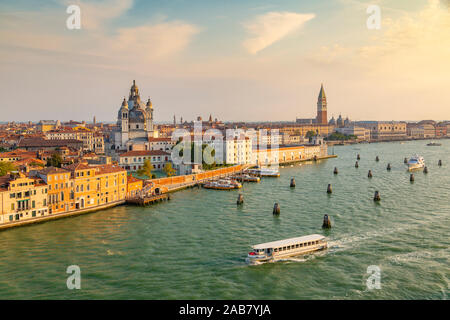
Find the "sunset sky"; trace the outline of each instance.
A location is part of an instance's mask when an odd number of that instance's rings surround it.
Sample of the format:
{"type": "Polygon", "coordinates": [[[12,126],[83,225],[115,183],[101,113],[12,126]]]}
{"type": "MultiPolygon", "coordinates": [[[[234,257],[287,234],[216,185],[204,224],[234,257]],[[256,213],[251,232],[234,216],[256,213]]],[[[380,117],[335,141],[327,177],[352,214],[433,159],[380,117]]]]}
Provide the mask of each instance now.
{"type": "Polygon", "coordinates": [[[191,120],[199,115],[229,121],[272,121],[314,117],[319,90],[322,82],[327,96],[329,117],[341,115],[352,120],[450,120],[450,0],[393,0],[389,1],[327,0],[302,1],[286,0],[269,1],[261,0],[162,0],[156,1],[130,0],[76,1],[69,0],[37,1],[0,1],[0,121],[37,121],[42,119],[81,120],[116,121],[117,112],[133,81],[139,86],[142,99],[152,98],[155,121],[172,121],[173,115],[191,120]],[[68,30],[66,7],[75,3],[81,7],[81,30],[68,30]],[[381,29],[369,30],[366,24],[369,15],[366,11],[369,5],[378,5],[381,9],[381,29]]]}

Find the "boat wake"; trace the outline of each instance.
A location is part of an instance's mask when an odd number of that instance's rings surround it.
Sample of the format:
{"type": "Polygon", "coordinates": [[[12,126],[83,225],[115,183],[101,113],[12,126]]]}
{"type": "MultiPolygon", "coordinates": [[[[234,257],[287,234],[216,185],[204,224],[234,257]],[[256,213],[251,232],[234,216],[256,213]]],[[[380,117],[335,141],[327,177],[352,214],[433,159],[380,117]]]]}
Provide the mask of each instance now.
{"type": "Polygon", "coordinates": [[[367,232],[364,234],[356,235],[352,235],[329,241],[329,249],[331,252],[342,251],[359,247],[365,243],[363,242],[371,240],[375,238],[382,237],[393,233],[397,233],[406,229],[404,226],[396,228],[381,230],[373,232],[367,232]]]}
{"type": "Polygon", "coordinates": [[[301,263],[309,261],[326,255],[328,250],[326,249],[324,250],[318,251],[311,253],[310,253],[303,255],[274,260],[262,262],[261,261],[257,261],[253,262],[250,264],[248,259],[246,259],[246,263],[253,266],[254,265],[259,265],[271,263],[301,263]]]}
{"type": "Polygon", "coordinates": [[[443,248],[445,249],[431,250],[427,250],[415,251],[407,253],[394,255],[392,256],[386,257],[387,260],[395,264],[399,264],[400,265],[404,263],[415,262],[439,258],[440,259],[444,259],[448,260],[450,256],[450,248],[443,248]]]}

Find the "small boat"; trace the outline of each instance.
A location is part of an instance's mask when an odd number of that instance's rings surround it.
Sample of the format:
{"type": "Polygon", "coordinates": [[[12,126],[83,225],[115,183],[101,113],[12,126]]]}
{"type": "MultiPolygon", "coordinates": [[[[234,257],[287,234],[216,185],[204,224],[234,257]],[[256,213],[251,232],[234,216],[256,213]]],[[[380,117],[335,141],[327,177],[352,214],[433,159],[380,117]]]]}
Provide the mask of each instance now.
{"type": "Polygon", "coordinates": [[[238,179],[245,182],[260,182],[260,178],[256,176],[253,176],[249,174],[245,174],[241,176],[240,175],[238,179]]]}
{"type": "Polygon", "coordinates": [[[407,163],[409,171],[423,168],[425,166],[425,162],[423,157],[417,155],[410,158],[407,163]]]}
{"type": "Polygon", "coordinates": [[[426,145],[428,146],[440,146],[443,144],[432,142],[431,142],[426,145]]]}
{"type": "Polygon", "coordinates": [[[204,188],[208,189],[223,190],[227,190],[238,189],[242,187],[242,184],[234,180],[220,179],[222,180],[208,182],[204,184],[203,185],[204,188]]]}
{"type": "Polygon", "coordinates": [[[280,176],[280,172],[276,169],[262,168],[258,168],[254,169],[251,169],[247,170],[247,173],[251,175],[255,175],[261,177],[278,177],[280,176]]]}
{"type": "Polygon", "coordinates": [[[257,264],[267,262],[272,262],[317,251],[327,249],[328,244],[324,236],[317,234],[314,234],[305,236],[264,243],[252,246],[253,251],[249,252],[246,259],[247,263],[252,264],[257,264]]]}

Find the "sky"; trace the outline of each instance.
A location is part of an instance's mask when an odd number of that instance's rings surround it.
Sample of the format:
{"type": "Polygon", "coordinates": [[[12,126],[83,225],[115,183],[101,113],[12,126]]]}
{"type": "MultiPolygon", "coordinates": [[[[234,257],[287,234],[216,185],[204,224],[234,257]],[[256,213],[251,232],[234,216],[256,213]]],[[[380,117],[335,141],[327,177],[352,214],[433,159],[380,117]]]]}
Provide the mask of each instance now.
{"type": "Polygon", "coordinates": [[[450,0],[312,0],[268,0],[106,0],[90,1],[62,0],[44,1],[18,0],[12,1],[0,0],[0,121],[36,121],[44,119],[79,120],[115,121],[123,98],[127,95],[134,79],[139,87],[142,99],[152,98],[155,122],[173,121],[173,117],[191,120],[198,116],[218,118],[223,121],[293,121],[297,118],[315,118],[317,98],[322,82],[328,99],[328,117],[348,116],[352,120],[450,120],[450,0]],[[80,29],[67,29],[66,22],[71,14],[66,12],[68,6],[76,4],[80,9],[80,29]],[[367,11],[372,4],[380,7],[380,29],[368,28],[367,21],[373,18],[374,11],[367,11]]]}

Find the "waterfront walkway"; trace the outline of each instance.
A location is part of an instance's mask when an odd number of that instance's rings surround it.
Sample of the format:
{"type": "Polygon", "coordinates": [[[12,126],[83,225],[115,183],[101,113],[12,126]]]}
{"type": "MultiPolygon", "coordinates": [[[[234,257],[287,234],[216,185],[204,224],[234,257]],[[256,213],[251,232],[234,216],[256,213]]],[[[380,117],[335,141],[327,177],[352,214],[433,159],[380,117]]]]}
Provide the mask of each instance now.
{"type": "Polygon", "coordinates": [[[42,216],[18,221],[7,222],[0,225],[0,230],[6,229],[14,227],[22,226],[30,224],[39,223],[51,220],[58,219],[80,215],[117,206],[125,203],[125,200],[120,200],[118,201],[110,202],[102,205],[86,208],[65,212],[57,213],[53,213],[46,216],[42,216]]]}

